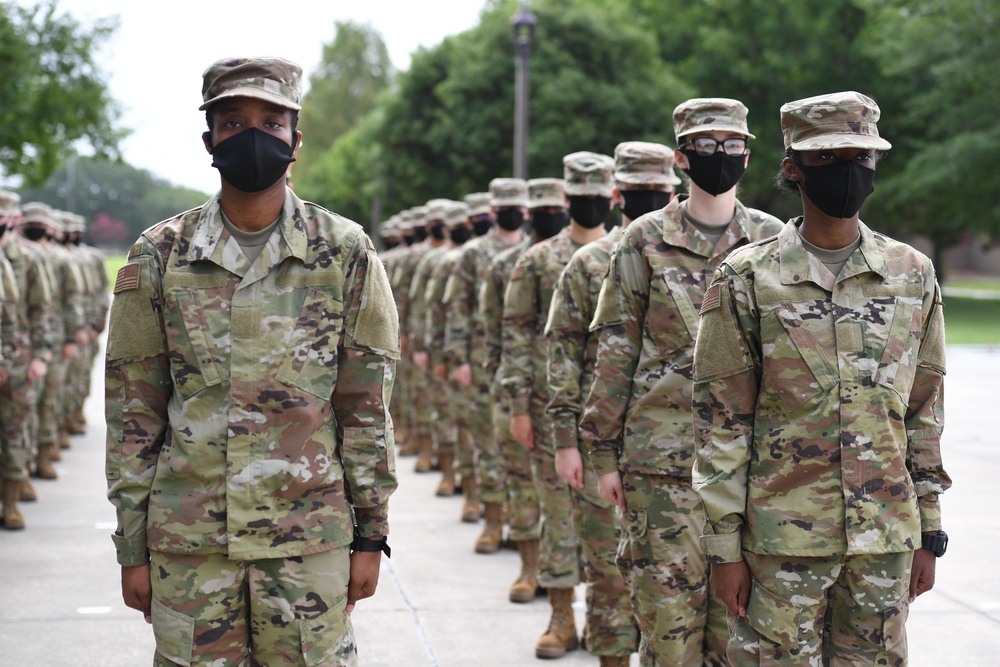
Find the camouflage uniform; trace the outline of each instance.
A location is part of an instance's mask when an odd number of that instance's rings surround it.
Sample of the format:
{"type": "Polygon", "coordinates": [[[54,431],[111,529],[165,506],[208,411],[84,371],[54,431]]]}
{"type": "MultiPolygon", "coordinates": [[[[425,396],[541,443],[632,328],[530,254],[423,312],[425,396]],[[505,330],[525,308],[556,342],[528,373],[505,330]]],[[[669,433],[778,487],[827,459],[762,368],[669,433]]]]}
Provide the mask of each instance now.
{"type": "MultiPolygon", "coordinates": [[[[701,332],[695,355],[694,414],[700,443],[693,481],[705,504],[710,526],[702,542],[710,562],[745,561],[753,578],[746,618],[736,618],[728,654],[737,665],[759,664],[905,664],[910,561],[923,533],[941,529],[939,495],[951,485],[941,461],[940,441],[943,425],[944,327],[940,292],[930,260],[911,247],[874,232],[858,220],[860,241],[835,276],[803,242],[797,217],[785,225],[777,237],[739,250],[723,261],[701,307],[701,332]],[[826,614],[831,619],[829,645],[821,647],[820,627],[826,614]]],[[[878,107],[868,98],[851,92],[799,101],[781,108],[786,147],[804,151],[846,147],[880,150],[889,147],[877,134],[878,107]]]]}
{"type": "MultiPolygon", "coordinates": [[[[690,486],[694,447],[691,425],[691,376],[698,311],[709,276],[733,248],[775,234],[782,225],[777,219],[736,202],[734,216],[715,244],[697,229],[687,214],[687,200],[677,198],[664,209],[641,216],[625,229],[613,256],[591,328],[599,338],[594,380],[580,426],[598,476],[620,470],[626,506],[621,562],[632,587],[634,607],[641,634],[640,658],[642,665],[722,663],[727,635],[724,606],[709,593],[706,563],[697,543],[704,526],[703,506],[690,486]]],[[[739,102],[725,100],[713,107],[714,114],[693,120],[718,119],[746,136],[746,108],[739,102]]]]}
{"type": "MultiPolygon", "coordinates": [[[[223,220],[219,195],[200,207],[151,227],[137,240],[116,279],[107,348],[106,395],[108,496],[119,514],[114,542],[122,566],[151,565],[153,593],[152,615],[159,665],[197,663],[247,664],[251,661],[272,665],[302,663],[357,665],[349,617],[345,612],[348,548],[355,534],[368,538],[387,534],[387,499],[396,487],[392,430],[387,411],[398,348],[396,315],[384,270],[361,226],[302,201],[286,188],[283,208],[259,256],[251,263],[223,220]]],[[[235,94],[252,97],[300,95],[300,68],[285,60],[223,60],[207,70],[205,98],[220,93],[210,80],[228,77],[235,94]]]]}

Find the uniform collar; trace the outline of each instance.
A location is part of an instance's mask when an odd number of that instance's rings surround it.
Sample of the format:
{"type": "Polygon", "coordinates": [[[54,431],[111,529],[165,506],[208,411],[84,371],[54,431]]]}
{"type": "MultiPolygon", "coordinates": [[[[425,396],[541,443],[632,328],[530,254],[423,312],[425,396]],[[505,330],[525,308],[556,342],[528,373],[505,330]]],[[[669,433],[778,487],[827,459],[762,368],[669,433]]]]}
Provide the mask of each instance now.
{"type": "Polygon", "coordinates": [[[801,220],[801,216],[789,221],[777,235],[780,257],[780,275],[782,284],[789,285],[810,281],[832,293],[835,283],[869,272],[875,272],[884,279],[888,276],[885,258],[879,247],[874,233],[859,219],[860,245],[848,259],[838,277],[834,277],[818,258],[806,250],[802,243],[798,230],[801,220]]]}
{"type": "Polygon", "coordinates": [[[725,255],[742,241],[750,239],[747,232],[751,217],[745,206],[737,200],[735,205],[734,214],[718,244],[714,244],[695,227],[686,216],[688,198],[684,195],[673,199],[662,211],[664,218],[663,241],[672,246],[685,248],[703,257],[712,257],[717,254],[725,255]]]}

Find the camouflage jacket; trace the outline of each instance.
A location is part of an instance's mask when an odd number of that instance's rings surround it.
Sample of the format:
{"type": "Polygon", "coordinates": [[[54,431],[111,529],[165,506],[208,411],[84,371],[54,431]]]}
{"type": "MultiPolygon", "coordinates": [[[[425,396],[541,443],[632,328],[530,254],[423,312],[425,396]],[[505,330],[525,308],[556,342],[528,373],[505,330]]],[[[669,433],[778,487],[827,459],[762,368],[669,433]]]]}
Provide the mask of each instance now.
{"type": "Polygon", "coordinates": [[[447,314],[446,291],[447,283],[457,264],[462,251],[462,247],[452,247],[443,253],[432,271],[426,287],[424,301],[428,306],[425,313],[425,325],[424,342],[429,355],[430,368],[439,363],[445,363],[444,349],[447,314]]]}
{"type": "Polygon", "coordinates": [[[410,288],[417,264],[421,258],[431,247],[428,242],[421,242],[407,248],[393,264],[393,270],[389,277],[397,307],[400,327],[402,335],[409,336],[410,288]]]}
{"type": "Polygon", "coordinates": [[[20,299],[19,291],[14,271],[3,252],[0,252],[0,366],[9,370],[17,354],[17,344],[20,338],[20,333],[18,329],[18,303],[20,299]]]}
{"type": "Polygon", "coordinates": [[[480,315],[483,326],[485,353],[483,363],[483,367],[489,382],[499,388],[498,377],[500,363],[504,352],[503,317],[503,299],[511,272],[518,259],[531,245],[531,238],[525,238],[519,243],[498,253],[489,266],[486,279],[481,286],[478,302],[480,315]]]}
{"type": "Polygon", "coordinates": [[[43,257],[43,265],[52,292],[53,308],[50,314],[50,325],[48,329],[50,336],[49,345],[56,349],[65,343],[75,343],[76,332],[83,328],[85,319],[83,294],[84,286],[78,267],[70,259],[65,249],[50,242],[42,243],[29,242],[31,247],[43,257]]]}
{"type": "Polygon", "coordinates": [[[755,553],[806,556],[895,552],[919,548],[921,532],[940,529],[939,495],[951,485],[942,465],[939,445],[943,424],[944,327],[940,294],[930,260],[908,246],[861,227],[861,244],[836,277],[801,244],[796,219],[788,223],[777,237],[732,253],[717,273],[701,307],[701,332],[695,355],[694,412],[699,445],[693,484],[703,499],[713,534],[702,537],[706,554],[715,561],[739,561],[741,548],[755,553]]]}
{"type": "Polygon", "coordinates": [[[734,217],[715,246],[686,219],[687,200],[674,200],[663,209],[639,217],[622,233],[603,285],[591,329],[599,335],[594,379],[581,422],[581,435],[590,451],[596,473],[603,474],[619,470],[689,479],[694,456],[694,440],[691,428],[691,379],[698,310],[709,278],[728,253],[737,246],[771,236],[781,228],[780,220],[737,202],[734,217]]]}
{"type": "Polygon", "coordinates": [[[621,227],[616,227],[600,239],[585,245],[575,252],[560,276],[552,298],[545,330],[547,341],[547,375],[548,389],[551,399],[546,410],[553,423],[556,448],[580,447],[578,425],[584,401],[592,382],[597,349],[597,336],[590,334],[589,330],[601,287],[610,262],[610,256],[621,234],[621,227]]]}
{"type": "Polygon", "coordinates": [[[357,224],[300,200],[288,189],[280,221],[253,265],[221,223],[219,198],[150,228],[137,240],[115,282],[107,346],[106,395],[108,496],[119,514],[115,540],[121,565],[144,564],[148,549],[171,553],[224,553],[237,560],[292,557],[350,544],[355,525],[365,537],[387,533],[387,499],[396,487],[392,430],[387,414],[398,351],[398,328],[387,278],[368,238],[357,224]]]}
{"type": "Polygon", "coordinates": [[[544,329],[551,301],[559,276],[573,254],[581,245],[573,242],[568,225],[556,235],[529,248],[517,261],[511,273],[504,298],[503,317],[503,338],[504,352],[499,373],[500,383],[510,397],[511,414],[527,414],[533,390],[548,403],[544,329]]]}
{"type": "Polygon", "coordinates": [[[39,248],[15,233],[2,250],[13,270],[20,297],[17,305],[18,331],[21,340],[19,347],[26,363],[35,357],[47,362],[51,361],[53,354],[53,336],[51,332],[55,315],[52,290],[48,271],[46,270],[45,259],[39,248]]]}
{"type": "Polygon", "coordinates": [[[460,258],[446,285],[445,298],[447,313],[444,350],[449,363],[455,368],[469,362],[476,376],[482,374],[486,353],[484,321],[479,308],[479,296],[482,285],[486,282],[492,259],[502,250],[511,247],[500,240],[495,231],[491,229],[486,235],[469,241],[463,246],[460,258]]]}
{"type": "Polygon", "coordinates": [[[92,269],[94,280],[94,326],[102,330],[106,320],[110,302],[110,288],[103,253],[97,248],[87,245],[83,245],[79,247],[84,251],[86,259],[92,269]]]}
{"type": "Polygon", "coordinates": [[[426,334],[427,310],[430,305],[426,300],[427,292],[427,286],[434,269],[448,249],[446,245],[428,248],[420,258],[416,265],[410,285],[407,330],[411,352],[426,351],[426,334]]]}

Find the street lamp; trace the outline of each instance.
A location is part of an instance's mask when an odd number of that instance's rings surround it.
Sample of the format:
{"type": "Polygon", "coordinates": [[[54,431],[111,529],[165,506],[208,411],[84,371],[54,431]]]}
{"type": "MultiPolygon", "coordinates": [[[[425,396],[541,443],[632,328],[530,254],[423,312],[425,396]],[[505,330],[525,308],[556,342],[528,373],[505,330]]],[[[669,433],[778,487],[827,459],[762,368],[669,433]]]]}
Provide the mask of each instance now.
{"type": "Polygon", "coordinates": [[[528,179],[528,138],[530,85],[529,78],[529,58],[538,21],[536,17],[523,2],[511,20],[517,53],[517,63],[515,81],[515,117],[514,140],[514,158],[513,177],[523,179],[528,179]]]}

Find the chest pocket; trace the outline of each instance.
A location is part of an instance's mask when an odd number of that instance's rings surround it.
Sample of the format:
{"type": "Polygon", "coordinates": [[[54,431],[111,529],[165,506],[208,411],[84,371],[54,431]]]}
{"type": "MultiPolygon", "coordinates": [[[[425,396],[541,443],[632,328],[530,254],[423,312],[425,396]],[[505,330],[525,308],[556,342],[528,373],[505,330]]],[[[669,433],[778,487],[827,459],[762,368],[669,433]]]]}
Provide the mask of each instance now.
{"type": "Polygon", "coordinates": [[[338,369],[337,352],[343,327],[343,305],[342,300],[323,290],[309,287],[298,318],[289,334],[287,348],[276,375],[278,380],[323,399],[329,399],[336,385],[338,369]]]}
{"type": "MultiPolygon", "coordinates": [[[[645,335],[654,342],[661,356],[666,356],[677,350],[690,346],[697,335],[698,321],[698,312],[687,289],[676,278],[669,267],[659,267],[654,265],[648,307],[645,326],[645,335]]],[[[696,290],[700,295],[704,291],[701,284],[696,290]]]]}
{"type": "Polygon", "coordinates": [[[185,399],[192,397],[208,387],[219,384],[222,380],[222,370],[205,316],[204,309],[197,290],[175,291],[165,297],[164,323],[172,377],[175,389],[185,399]]]}
{"type": "Polygon", "coordinates": [[[761,319],[761,336],[763,352],[765,357],[763,383],[766,388],[777,393],[787,412],[791,413],[819,394],[836,384],[839,377],[828,361],[814,335],[806,328],[802,319],[790,306],[782,304],[761,319]]]}
{"type": "Polygon", "coordinates": [[[891,323],[887,330],[884,326],[881,331],[885,332],[884,347],[878,366],[873,375],[874,381],[897,392],[904,402],[908,400],[917,364],[917,355],[921,338],[922,308],[913,305],[912,300],[896,297],[893,302],[891,323]]]}

